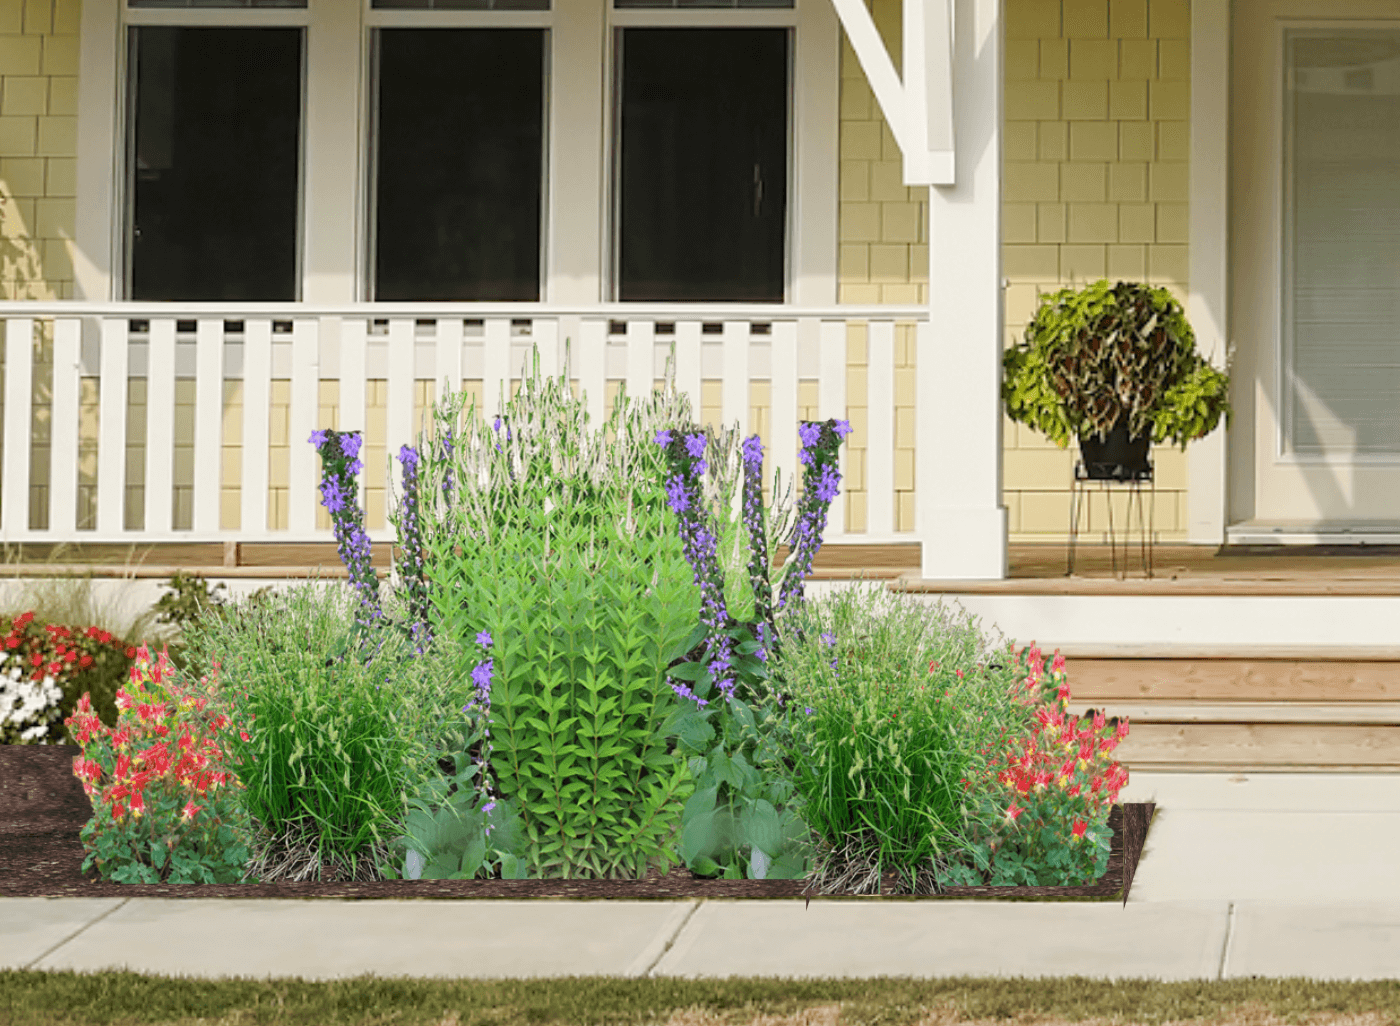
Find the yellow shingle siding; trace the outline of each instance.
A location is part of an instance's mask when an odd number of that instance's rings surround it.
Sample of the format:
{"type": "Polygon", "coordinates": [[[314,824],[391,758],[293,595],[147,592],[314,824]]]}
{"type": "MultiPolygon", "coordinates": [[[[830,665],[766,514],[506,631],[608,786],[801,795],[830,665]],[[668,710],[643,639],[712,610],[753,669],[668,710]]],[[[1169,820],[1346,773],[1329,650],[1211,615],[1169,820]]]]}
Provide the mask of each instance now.
{"type": "MultiPolygon", "coordinates": [[[[1003,150],[1003,274],[1007,281],[1005,346],[1021,339],[1041,294],[1104,277],[1166,285],[1185,303],[1188,271],[1189,192],[1190,0],[1006,0],[1003,150]]],[[[892,141],[848,40],[843,43],[840,298],[849,303],[926,302],[928,241],[920,234],[917,246],[889,233],[874,208],[901,202],[871,189],[879,165],[898,178],[898,152],[884,146],[892,141]],[[902,265],[893,249],[908,247],[902,265]]],[[[1003,488],[1012,542],[1060,541],[1068,534],[1072,467],[1078,447],[1061,450],[1041,435],[1005,420],[1003,488]]],[[[1186,539],[1186,459],[1178,449],[1154,448],[1157,483],[1152,512],[1158,541],[1186,539]]],[[[873,0],[872,14],[897,67],[900,54],[898,0],[873,0]]],[[[1081,539],[1103,541],[1109,524],[1106,496],[1094,490],[1081,521],[1081,539]]],[[[926,231],[926,190],[907,189],[902,202],[915,209],[921,233],[926,231]]],[[[913,432],[896,432],[896,462],[913,466],[913,432]]],[[[912,530],[912,494],[897,501],[896,530],[912,530]]],[[[852,480],[850,529],[859,530],[865,501],[852,480]]],[[[1122,538],[1127,497],[1114,491],[1113,524],[1122,538]]],[[[852,373],[864,377],[864,346],[852,355],[852,373]]],[[[863,454],[859,432],[851,437],[853,461],[863,454]]],[[[896,403],[897,425],[913,418],[896,403]]],[[[853,413],[865,394],[851,390],[853,413]]],[[[912,373],[913,359],[895,371],[912,373]]]]}
{"type": "Polygon", "coordinates": [[[68,247],[74,231],[79,0],[0,0],[0,299],[68,299],[73,297],[73,270],[68,247]]]}
{"type": "MultiPolygon", "coordinates": [[[[1102,277],[1164,284],[1185,302],[1188,266],[1190,15],[1189,0],[1007,0],[1003,228],[1007,345],[1021,339],[1041,294],[1102,277]]],[[[1006,421],[1003,485],[1012,541],[1057,541],[1067,536],[1070,508],[1069,481],[1078,446],[1062,450],[1029,428],[1006,421]]],[[[1180,450],[1157,448],[1153,453],[1157,479],[1153,513],[1158,540],[1186,539],[1186,460],[1180,450]]],[[[1109,525],[1106,494],[1091,490],[1081,538],[1102,541],[1109,525]]],[[[1114,489],[1113,523],[1121,539],[1127,500],[1114,489]]]]}

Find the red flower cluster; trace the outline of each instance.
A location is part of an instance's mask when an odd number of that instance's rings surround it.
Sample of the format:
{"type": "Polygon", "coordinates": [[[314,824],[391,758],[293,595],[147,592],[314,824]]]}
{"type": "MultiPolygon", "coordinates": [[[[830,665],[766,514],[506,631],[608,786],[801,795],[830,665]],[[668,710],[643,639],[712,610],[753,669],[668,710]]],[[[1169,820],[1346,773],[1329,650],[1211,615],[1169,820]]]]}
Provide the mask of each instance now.
{"type": "Polygon", "coordinates": [[[21,665],[28,668],[30,680],[39,681],[48,675],[66,696],[76,691],[74,679],[98,664],[115,665],[128,664],[136,657],[136,649],[110,633],[94,626],[80,631],[56,624],[41,625],[35,622],[35,613],[29,610],[15,618],[8,633],[0,642],[0,652],[19,658],[21,665]]]}

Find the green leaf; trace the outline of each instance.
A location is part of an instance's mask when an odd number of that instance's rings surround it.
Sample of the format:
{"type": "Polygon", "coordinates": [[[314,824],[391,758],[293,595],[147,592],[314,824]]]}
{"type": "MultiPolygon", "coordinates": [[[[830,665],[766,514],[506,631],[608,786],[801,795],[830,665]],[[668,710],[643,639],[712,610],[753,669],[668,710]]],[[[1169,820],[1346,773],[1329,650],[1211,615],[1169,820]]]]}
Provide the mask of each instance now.
{"type": "Polygon", "coordinates": [[[687,867],[695,874],[702,877],[712,878],[720,874],[721,868],[714,860],[706,856],[699,856],[692,861],[687,863],[687,867]]]}
{"type": "Polygon", "coordinates": [[[681,837],[681,852],[683,860],[694,870],[697,857],[714,851],[717,832],[715,828],[715,811],[712,810],[685,817],[681,837]]]}

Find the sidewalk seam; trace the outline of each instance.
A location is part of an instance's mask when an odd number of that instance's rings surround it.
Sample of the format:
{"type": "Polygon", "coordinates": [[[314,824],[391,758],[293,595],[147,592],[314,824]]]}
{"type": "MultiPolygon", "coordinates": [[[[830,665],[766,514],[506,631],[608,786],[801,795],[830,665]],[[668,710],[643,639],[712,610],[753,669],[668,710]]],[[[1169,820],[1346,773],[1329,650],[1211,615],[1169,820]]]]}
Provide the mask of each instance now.
{"type": "Polygon", "coordinates": [[[1233,936],[1233,926],[1235,915],[1236,902],[1231,901],[1228,907],[1226,929],[1219,965],[1219,979],[1225,979],[1228,956],[1233,936]]]}
{"type": "Polygon", "coordinates": [[[690,909],[676,929],[667,940],[658,954],[640,974],[640,978],[651,978],[653,971],[665,957],[667,953],[671,950],[682,933],[695,914],[706,899],[700,898],[693,903],[690,909]]]}
{"type": "Polygon", "coordinates": [[[32,969],[42,960],[76,938],[91,927],[122,908],[134,899],[129,897],[121,900],[119,904],[97,916],[97,917],[81,926],[75,931],[52,946],[30,962],[22,967],[27,970],[32,969]]]}

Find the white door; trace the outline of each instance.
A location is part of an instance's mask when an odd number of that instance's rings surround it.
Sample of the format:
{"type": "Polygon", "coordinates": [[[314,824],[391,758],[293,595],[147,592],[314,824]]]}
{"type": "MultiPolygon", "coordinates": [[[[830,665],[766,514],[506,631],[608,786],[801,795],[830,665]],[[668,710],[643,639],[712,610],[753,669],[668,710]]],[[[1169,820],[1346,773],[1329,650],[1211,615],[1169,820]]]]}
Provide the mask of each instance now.
{"type": "Polygon", "coordinates": [[[1395,520],[1400,517],[1400,0],[1237,0],[1234,8],[1231,145],[1231,336],[1237,347],[1233,379],[1238,419],[1230,450],[1232,519],[1323,522],[1395,520]]]}

